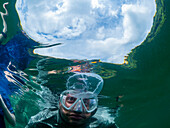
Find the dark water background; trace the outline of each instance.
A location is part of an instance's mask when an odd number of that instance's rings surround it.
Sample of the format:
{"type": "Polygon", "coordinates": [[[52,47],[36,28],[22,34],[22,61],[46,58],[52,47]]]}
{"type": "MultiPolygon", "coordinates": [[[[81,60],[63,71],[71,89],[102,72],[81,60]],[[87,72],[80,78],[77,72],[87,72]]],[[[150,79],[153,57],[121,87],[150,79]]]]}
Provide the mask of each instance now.
{"type": "MultiPolygon", "coordinates": [[[[169,67],[170,59],[170,41],[169,37],[170,25],[169,17],[170,13],[170,1],[166,0],[156,0],[157,4],[157,14],[155,15],[154,22],[151,32],[143,43],[139,46],[133,49],[127,58],[127,64],[118,65],[107,63],[103,63],[97,60],[80,60],[78,61],[74,60],[56,59],[37,55],[32,52],[35,47],[40,47],[40,45],[27,37],[21,31],[22,29],[20,25],[18,16],[15,10],[15,0],[9,0],[10,4],[8,7],[9,12],[9,16],[6,18],[8,26],[8,37],[6,45],[1,45],[0,49],[1,79],[5,74],[8,78],[9,90],[12,90],[12,94],[10,98],[14,108],[17,120],[16,128],[24,128],[31,116],[33,116],[44,108],[51,107],[56,107],[59,93],[65,89],[65,84],[68,77],[73,74],[71,69],[74,66],[80,66],[82,72],[94,72],[102,76],[105,82],[104,87],[99,97],[100,103],[99,101],[100,108],[107,108],[111,116],[117,125],[121,128],[169,128],[170,126],[169,118],[170,112],[170,65],[169,67]],[[10,61],[12,65],[9,65],[10,61]],[[9,68],[7,68],[8,64],[9,68]]],[[[6,1],[0,0],[0,6],[6,1]]],[[[0,21],[0,30],[2,30],[2,21],[0,21]]],[[[12,128],[12,125],[7,127],[12,128]]],[[[2,5],[0,9],[2,11],[2,5]]]]}

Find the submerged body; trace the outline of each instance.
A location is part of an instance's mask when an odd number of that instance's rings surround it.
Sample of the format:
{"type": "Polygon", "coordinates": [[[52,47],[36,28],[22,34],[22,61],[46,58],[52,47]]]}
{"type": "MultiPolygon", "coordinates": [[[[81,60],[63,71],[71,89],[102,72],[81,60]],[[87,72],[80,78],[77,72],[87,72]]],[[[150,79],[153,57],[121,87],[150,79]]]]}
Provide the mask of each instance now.
{"type": "Polygon", "coordinates": [[[105,120],[99,115],[100,117],[95,116],[96,111],[97,113],[98,103],[98,99],[97,95],[99,94],[102,89],[103,85],[103,80],[99,75],[92,73],[79,73],[71,76],[67,79],[67,83],[66,84],[67,90],[63,91],[60,95],[60,99],[58,103],[58,108],[48,108],[40,112],[36,115],[31,117],[31,118],[26,128],[97,128],[95,127],[101,128],[99,127],[106,128],[117,128],[115,124],[105,120]]]}
{"type": "MultiPolygon", "coordinates": [[[[67,127],[72,128],[117,128],[116,124],[112,123],[109,123],[105,121],[104,122],[102,118],[99,118],[94,116],[89,119],[85,124],[79,125],[71,125],[62,118],[59,110],[55,108],[50,108],[52,109],[46,109],[40,112],[36,115],[32,117],[31,118],[26,128],[69,128],[67,127]]],[[[75,117],[75,122],[76,122],[80,119],[78,115],[76,120],[76,116],[72,116],[74,119],[75,117]]]]}

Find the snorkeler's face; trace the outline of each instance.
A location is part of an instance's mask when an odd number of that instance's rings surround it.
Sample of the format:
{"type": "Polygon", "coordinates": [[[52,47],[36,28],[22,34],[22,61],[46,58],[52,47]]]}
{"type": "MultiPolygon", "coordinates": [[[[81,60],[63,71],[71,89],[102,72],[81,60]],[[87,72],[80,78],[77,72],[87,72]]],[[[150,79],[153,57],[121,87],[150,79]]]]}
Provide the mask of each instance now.
{"type": "MultiPolygon", "coordinates": [[[[89,118],[90,119],[92,115],[92,113],[83,112],[79,112],[71,110],[66,110],[61,104],[61,103],[59,104],[60,108],[60,113],[63,120],[68,123],[72,125],[82,125],[88,122],[89,118]]],[[[69,106],[73,105],[70,103],[66,105],[71,105],[69,106]]]]}

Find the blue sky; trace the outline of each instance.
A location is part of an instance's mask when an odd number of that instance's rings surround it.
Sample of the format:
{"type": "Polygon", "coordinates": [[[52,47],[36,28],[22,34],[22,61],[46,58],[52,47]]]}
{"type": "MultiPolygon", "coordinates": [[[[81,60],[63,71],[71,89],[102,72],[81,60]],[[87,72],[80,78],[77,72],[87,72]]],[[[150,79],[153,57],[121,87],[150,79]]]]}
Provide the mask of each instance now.
{"type": "Polygon", "coordinates": [[[142,42],[150,31],[153,23],[153,17],[156,11],[156,7],[155,0],[88,0],[24,0],[17,0],[16,7],[18,13],[21,21],[21,24],[25,32],[33,39],[43,44],[54,44],[60,42],[62,43],[62,45],[49,48],[43,48],[35,49],[34,52],[41,55],[52,56],[52,57],[70,59],[100,59],[104,62],[115,63],[123,63],[124,58],[131,50],[142,42]]]}

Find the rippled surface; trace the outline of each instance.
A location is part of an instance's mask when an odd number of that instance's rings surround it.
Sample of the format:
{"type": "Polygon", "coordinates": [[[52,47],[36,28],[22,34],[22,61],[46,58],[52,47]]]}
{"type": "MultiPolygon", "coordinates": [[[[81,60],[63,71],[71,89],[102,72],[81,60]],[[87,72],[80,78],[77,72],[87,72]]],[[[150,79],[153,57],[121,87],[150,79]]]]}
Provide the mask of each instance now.
{"type": "Polygon", "coordinates": [[[23,28],[31,38],[44,44],[53,44],[57,42],[63,43],[58,47],[53,47],[41,49],[35,49],[35,53],[42,55],[54,57],[58,58],[73,59],[101,59],[102,62],[117,63],[122,64],[124,61],[124,56],[128,53],[136,46],[141,44],[147,35],[150,31],[153,23],[153,17],[156,11],[156,7],[155,0],[88,0],[74,0],[70,1],[64,0],[51,0],[49,3],[45,0],[28,0],[17,0],[16,5],[16,9],[20,18],[21,24],[23,28]]]}
{"type": "MultiPolygon", "coordinates": [[[[169,93],[170,89],[169,85],[170,81],[170,70],[169,66],[170,58],[169,47],[170,49],[169,40],[169,8],[170,2],[164,1],[165,3],[161,0],[157,0],[159,12],[155,17],[154,26],[151,33],[149,34],[147,39],[139,46],[134,49],[128,56],[125,64],[121,65],[112,64],[108,63],[104,63],[99,60],[75,60],[57,59],[33,54],[33,49],[36,47],[40,47],[39,44],[26,37],[21,31],[14,35],[12,29],[9,30],[9,34],[11,38],[10,42],[0,47],[1,49],[1,79],[7,77],[8,81],[2,81],[6,84],[9,83],[9,94],[12,90],[13,95],[10,98],[14,108],[17,120],[17,128],[22,128],[26,125],[30,118],[45,108],[52,108],[57,107],[59,93],[64,90],[66,81],[69,76],[76,72],[94,72],[102,76],[105,82],[104,87],[99,97],[99,110],[102,112],[101,117],[105,117],[106,121],[114,122],[121,128],[161,128],[159,127],[166,128],[170,127],[169,118],[169,105],[170,107],[169,98],[170,94],[169,93]],[[166,12],[166,19],[164,22],[164,7],[165,5],[166,12]]],[[[16,19],[14,17],[15,15],[12,17],[14,21],[11,26],[15,26],[16,19]]],[[[10,22],[10,17],[7,21],[10,22]]],[[[96,116],[99,116],[98,112],[96,116]]],[[[11,128],[13,126],[7,126],[11,128]]]]}

